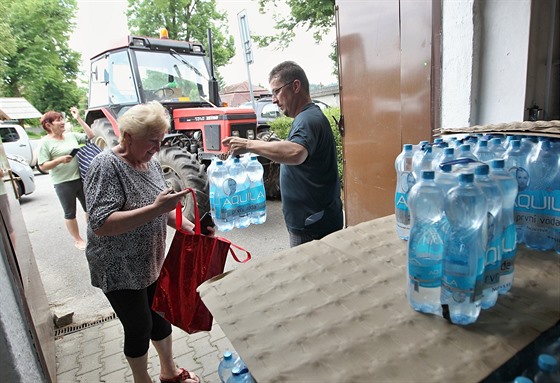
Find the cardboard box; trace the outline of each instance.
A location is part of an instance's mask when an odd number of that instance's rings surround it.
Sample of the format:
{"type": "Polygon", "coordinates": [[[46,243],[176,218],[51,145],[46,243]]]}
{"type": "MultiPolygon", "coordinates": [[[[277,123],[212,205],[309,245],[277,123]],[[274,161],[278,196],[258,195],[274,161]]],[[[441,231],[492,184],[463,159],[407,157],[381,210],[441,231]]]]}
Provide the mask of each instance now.
{"type": "Polygon", "coordinates": [[[514,285],[509,294],[500,297],[496,306],[483,312],[475,324],[464,327],[450,324],[442,318],[418,313],[409,306],[406,297],[406,242],[396,238],[394,215],[350,227],[313,242],[272,255],[254,260],[203,284],[198,289],[203,300],[258,382],[477,382],[487,376],[560,319],[560,264],[558,256],[551,252],[533,252],[521,247],[517,253],[514,285]]]}

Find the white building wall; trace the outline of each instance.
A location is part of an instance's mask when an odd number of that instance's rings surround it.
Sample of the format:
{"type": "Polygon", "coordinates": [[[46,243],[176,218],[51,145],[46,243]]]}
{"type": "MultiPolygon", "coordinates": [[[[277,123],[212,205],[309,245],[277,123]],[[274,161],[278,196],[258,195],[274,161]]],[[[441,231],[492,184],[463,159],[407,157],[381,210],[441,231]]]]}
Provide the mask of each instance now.
{"type": "Polygon", "coordinates": [[[473,4],[473,0],[460,1],[443,1],[442,13],[443,17],[442,26],[443,31],[442,40],[443,45],[442,50],[442,128],[456,128],[470,126],[472,81],[473,75],[473,4]]]}
{"type": "Polygon", "coordinates": [[[474,123],[479,125],[486,124],[519,121],[523,121],[525,105],[531,8],[531,0],[494,0],[480,2],[482,12],[479,16],[482,38],[481,48],[479,52],[480,72],[479,82],[478,112],[474,118],[474,123]]]}
{"type": "Polygon", "coordinates": [[[523,120],[526,88],[531,0],[497,0],[489,1],[467,0],[443,1],[442,94],[442,127],[449,128],[523,120]]]}

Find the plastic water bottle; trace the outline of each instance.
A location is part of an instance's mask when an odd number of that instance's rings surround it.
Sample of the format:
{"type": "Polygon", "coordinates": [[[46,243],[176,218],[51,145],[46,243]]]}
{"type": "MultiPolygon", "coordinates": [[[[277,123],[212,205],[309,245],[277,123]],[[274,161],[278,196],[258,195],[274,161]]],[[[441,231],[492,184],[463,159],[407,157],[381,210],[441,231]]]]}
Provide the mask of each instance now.
{"type": "Polygon", "coordinates": [[[234,215],[235,217],[234,224],[236,228],[245,228],[250,225],[249,206],[249,200],[248,196],[249,192],[249,181],[245,168],[241,163],[239,157],[235,157],[229,168],[229,173],[228,186],[229,192],[225,193],[230,197],[229,201],[234,208],[234,215]]]}
{"type": "Polygon", "coordinates": [[[448,143],[444,142],[443,139],[439,138],[435,140],[434,139],[434,144],[432,146],[432,150],[433,160],[435,163],[435,159],[441,157],[443,153],[442,153],[444,149],[448,147],[448,143]]]}
{"type": "Polygon", "coordinates": [[[480,140],[477,147],[473,153],[478,159],[480,161],[484,162],[488,162],[493,159],[494,159],[494,155],[493,154],[489,149],[487,140],[480,140]]]}
{"type": "Polygon", "coordinates": [[[250,182],[249,189],[250,212],[249,215],[251,224],[261,224],[265,222],[267,217],[266,208],[266,193],[263,178],[264,171],[263,167],[256,156],[251,156],[250,159],[246,165],[246,170],[250,182]]]}
{"type": "Polygon", "coordinates": [[[544,352],[547,354],[552,356],[556,358],[560,366],[560,337],[557,337],[552,343],[545,347],[544,352]]]}
{"type": "Polygon", "coordinates": [[[238,365],[234,367],[233,367],[231,376],[230,377],[227,381],[227,383],[253,383],[255,382],[249,371],[245,365],[242,366],[238,365]]]}
{"type": "MultiPolygon", "coordinates": [[[[459,146],[458,153],[456,153],[456,158],[458,159],[462,158],[466,158],[470,159],[474,161],[478,161],[478,158],[472,153],[470,144],[463,144],[459,146]]],[[[464,165],[460,164],[457,166],[462,167],[467,167],[467,165],[464,165]]]]}
{"type": "Polygon", "coordinates": [[[226,183],[228,178],[228,171],[223,161],[217,159],[215,169],[208,175],[210,184],[211,213],[217,229],[224,232],[230,231],[234,226],[233,210],[227,200],[227,196],[224,192],[224,183],[226,183]]]}
{"type": "Polygon", "coordinates": [[[499,138],[492,138],[489,143],[488,146],[489,151],[492,153],[493,157],[492,159],[502,159],[504,158],[504,154],[506,150],[502,145],[501,139],[499,138]]]}
{"type": "MultiPolygon", "coordinates": [[[[442,150],[442,151],[438,156],[434,158],[434,164],[433,169],[437,172],[441,171],[441,166],[446,163],[455,159],[455,149],[451,147],[447,147],[442,150]]],[[[437,174],[436,177],[437,179],[437,174]]]]}
{"type": "MultiPolygon", "coordinates": [[[[521,146],[521,140],[512,140],[509,147],[504,154],[505,167],[513,176],[517,176],[517,169],[521,168],[526,171],[527,165],[527,161],[526,163],[528,153],[522,151],[521,146]]],[[[527,186],[526,183],[521,183],[518,188],[523,188],[527,186]]]]}
{"type": "MultiPolygon", "coordinates": [[[[209,181],[211,180],[212,174],[216,168],[217,157],[213,156],[211,160],[211,162],[208,166],[206,171],[209,181]]],[[[214,204],[214,200],[215,190],[216,185],[211,182],[209,182],[209,199],[211,209],[214,204]]]]}
{"type": "Polygon", "coordinates": [[[488,209],[486,199],[481,189],[474,184],[474,177],[472,173],[461,173],[459,177],[459,184],[450,190],[445,199],[445,212],[450,226],[450,230],[444,243],[444,250],[442,274],[441,301],[447,312],[452,323],[463,325],[474,323],[478,318],[481,308],[482,292],[475,289],[477,286],[481,286],[484,272],[486,219],[488,209]]]}
{"type": "Polygon", "coordinates": [[[475,184],[480,187],[486,197],[488,210],[487,215],[487,232],[485,265],[484,270],[482,308],[487,309],[492,307],[497,303],[500,275],[500,270],[502,254],[502,232],[501,228],[502,224],[502,202],[503,196],[497,182],[489,177],[489,166],[485,164],[478,166],[475,170],[475,184]]]}
{"type": "Polygon", "coordinates": [[[440,188],[444,196],[446,196],[450,190],[458,184],[458,176],[452,172],[452,165],[448,164],[444,164],[440,167],[440,171],[436,173],[436,183],[440,188]]]}
{"type": "Polygon", "coordinates": [[[433,170],[433,159],[434,159],[431,146],[426,146],[423,151],[420,151],[415,154],[413,158],[413,170],[415,179],[420,179],[423,171],[429,171],[433,170]]]}
{"type": "Polygon", "coordinates": [[[424,171],[420,182],[413,186],[409,196],[409,205],[411,216],[411,228],[408,246],[408,280],[407,295],[409,303],[416,311],[441,315],[441,305],[440,301],[442,260],[444,245],[440,227],[444,218],[444,199],[442,191],[436,184],[434,178],[436,174],[432,171],[424,171]]]}
{"type": "Polygon", "coordinates": [[[415,154],[420,151],[420,152],[424,150],[427,145],[429,145],[429,141],[425,140],[421,140],[417,145],[413,145],[413,154],[415,154]]]}
{"type": "Polygon", "coordinates": [[[510,290],[512,286],[514,275],[514,265],[517,246],[516,235],[516,227],[514,217],[514,207],[517,191],[516,181],[506,169],[504,159],[491,161],[491,178],[497,181],[502,194],[502,217],[501,221],[502,255],[502,260],[500,270],[500,279],[499,294],[503,294],[510,290]]]}
{"type": "Polygon", "coordinates": [[[559,168],[558,154],[553,149],[551,143],[548,139],[542,138],[527,159],[527,163],[530,182],[529,187],[522,193],[527,196],[527,200],[522,195],[518,200],[518,206],[524,208],[526,220],[525,235],[525,245],[530,248],[540,250],[548,250],[554,248],[553,227],[554,216],[559,214],[553,210],[553,190],[560,188],[552,183],[557,179],[559,168]]]}
{"type": "Polygon", "coordinates": [[[410,190],[415,183],[415,178],[412,170],[413,154],[413,145],[409,144],[405,144],[402,151],[397,157],[395,161],[395,165],[397,181],[395,196],[395,206],[396,228],[397,234],[401,239],[408,240],[410,229],[410,216],[408,204],[408,194],[410,190]]]}
{"type": "Polygon", "coordinates": [[[449,147],[456,149],[460,146],[461,143],[460,142],[456,136],[452,136],[447,140],[448,144],[448,148],[449,147]]]}
{"type": "Polygon", "coordinates": [[[222,383],[226,383],[232,374],[232,369],[238,364],[240,360],[239,356],[235,353],[227,350],[223,353],[223,357],[219,364],[218,369],[218,375],[222,383]]]}
{"type": "MultiPolygon", "coordinates": [[[[555,190],[553,190],[553,206],[557,207],[560,203],[560,171],[553,182],[555,186],[555,190]]],[[[553,229],[554,244],[554,248],[557,254],[560,254],[560,225],[556,225],[553,229]]],[[[556,218],[560,221],[560,216],[556,207],[556,218]]],[[[559,157],[559,161],[558,165],[560,170],[560,159],[559,157]]],[[[559,154],[560,153],[560,149],[558,149],[559,154]]]]}
{"type": "MultiPolygon", "coordinates": [[[[524,153],[521,149],[521,140],[512,139],[509,144],[508,148],[504,154],[505,166],[506,170],[515,178],[518,186],[517,188],[518,192],[525,189],[527,187],[529,178],[528,176],[526,160],[527,160],[527,153],[524,153]]],[[[515,215],[516,233],[517,243],[519,244],[524,242],[524,227],[523,220],[518,215],[517,209],[514,208],[515,215]]]]}
{"type": "Polygon", "coordinates": [[[546,354],[540,354],[538,358],[538,364],[539,370],[536,374],[534,378],[534,383],[560,383],[560,376],[558,372],[558,361],[553,356],[546,354]]]}

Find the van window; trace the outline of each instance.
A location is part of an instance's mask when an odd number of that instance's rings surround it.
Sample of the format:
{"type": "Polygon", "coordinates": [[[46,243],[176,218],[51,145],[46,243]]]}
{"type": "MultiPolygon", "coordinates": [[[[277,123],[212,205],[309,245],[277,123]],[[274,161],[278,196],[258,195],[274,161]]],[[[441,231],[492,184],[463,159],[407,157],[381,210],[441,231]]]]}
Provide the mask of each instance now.
{"type": "Polygon", "coordinates": [[[0,127],[0,136],[2,140],[3,143],[13,142],[17,141],[21,138],[20,137],[16,129],[12,127],[0,127]]]}
{"type": "Polygon", "coordinates": [[[263,108],[261,112],[261,117],[266,118],[276,118],[280,117],[280,111],[277,105],[273,103],[269,103],[271,104],[266,104],[263,108]]]}

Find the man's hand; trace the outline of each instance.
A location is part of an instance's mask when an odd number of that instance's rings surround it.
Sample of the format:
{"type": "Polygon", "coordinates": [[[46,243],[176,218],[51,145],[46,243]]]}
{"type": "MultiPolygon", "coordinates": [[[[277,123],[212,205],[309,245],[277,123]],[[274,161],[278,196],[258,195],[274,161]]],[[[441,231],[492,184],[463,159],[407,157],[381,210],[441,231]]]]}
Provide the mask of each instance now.
{"type": "Polygon", "coordinates": [[[248,144],[249,140],[243,138],[235,137],[227,137],[222,140],[222,145],[229,148],[229,152],[232,156],[243,154],[249,152],[248,148],[248,144]]]}

